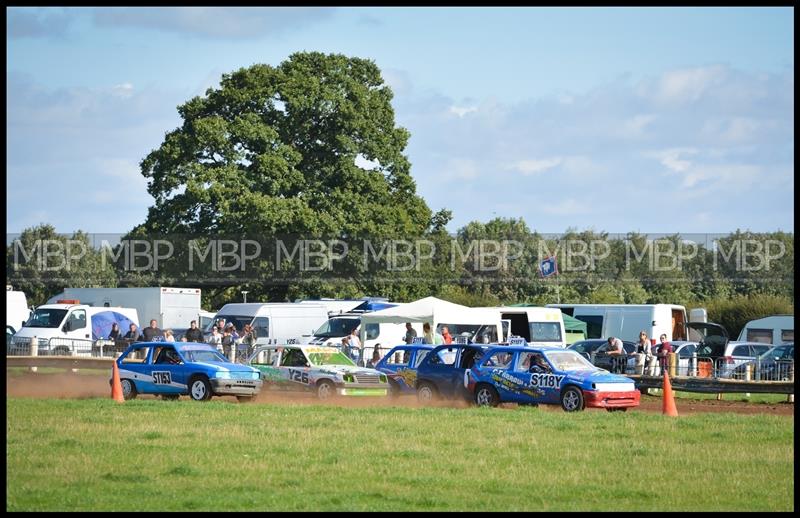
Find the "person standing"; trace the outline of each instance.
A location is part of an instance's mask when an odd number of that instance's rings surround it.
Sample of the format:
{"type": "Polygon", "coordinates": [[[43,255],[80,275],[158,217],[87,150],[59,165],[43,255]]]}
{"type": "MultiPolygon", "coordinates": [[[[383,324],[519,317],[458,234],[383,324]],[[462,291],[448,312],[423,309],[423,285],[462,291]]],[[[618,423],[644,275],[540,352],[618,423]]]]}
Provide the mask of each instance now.
{"type": "Polygon", "coordinates": [[[125,334],[123,338],[132,342],[137,341],[141,341],[142,337],[139,333],[136,324],[131,323],[129,327],[129,331],[125,334]]]}
{"type": "Polygon", "coordinates": [[[660,337],[660,345],[657,354],[662,373],[668,371],[668,360],[669,354],[673,352],[673,349],[670,342],[667,341],[667,335],[663,333],[660,337]]]}
{"type": "Polygon", "coordinates": [[[107,339],[110,340],[117,340],[121,338],[122,336],[121,331],[119,328],[119,324],[115,322],[112,325],[111,330],[109,334],[107,339]]]}
{"type": "Polygon", "coordinates": [[[407,321],[406,326],[406,332],[404,338],[405,344],[412,344],[415,337],[417,337],[417,332],[413,328],[411,323],[407,321]]]}
{"type": "Polygon", "coordinates": [[[618,338],[613,337],[609,337],[608,342],[609,346],[607,350],[607,354],[612,357],[612,372],[622,374],[624,371],[623,366],[626,359],[626,355],[622,341],[618,338]]]}
{"type": "Polygon", "coordinates": [[[217,326],[213,326],[211,334],[208,339],[207,343],[208,343],[216,347],[219,352],[222,352],[222,347],[221,343],[222,337],[219,332],[217,326]]]}
{"type": "Polygon", "coordinates": [[[163,335],[163,331],[157,326],[157,321],[154,319],[152,319],[149,326],[142,331],[142,336],[144,337],[144,341],[152,342],[155,338],[163,335]]]}
{"type": "Polygon", "coordinates": [[[173,332],[171,329],[167,329],[164,333],[164,340],[168,342],[175,342],[175,338],[174,337],[173,332]]]}
{"type": "Polygon", "coordinates": [[[196,320],[192,320],[190,324],[190,328],[185,334],[186,341],[191,342],[203,343],[203,334],[201,330],[197,326],[196,320]]]}
{"type": "Polygon", "coordinates": [[[635,352],[636,356],[636,369],[638,374],[643,375],[651,375],[651,371],[654,366],[650,364],[654,358],[652,351],[652,345],[645,330],[640,332],[638,343],[637,341],[635,352]]]}
{"type": "Polygon", "coordinates": [[[452,337],[449,332],[449,328],[447,326],[443,326],[441,335],[443,339],[443,343],[446,344],[451,344],[453,341],[452,337]]]}

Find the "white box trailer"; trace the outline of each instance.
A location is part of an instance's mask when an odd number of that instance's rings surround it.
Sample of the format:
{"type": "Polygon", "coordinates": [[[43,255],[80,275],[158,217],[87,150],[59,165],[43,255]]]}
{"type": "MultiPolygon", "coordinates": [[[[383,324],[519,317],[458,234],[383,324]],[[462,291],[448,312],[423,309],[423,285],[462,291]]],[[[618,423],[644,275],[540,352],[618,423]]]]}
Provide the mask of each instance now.
{"type": "Polygon", "coordinates": [[[108,307],[119,306],[135,308],[142,323],[142,327],[148,326],[151,319],[155,319],[159,328],[163,330],[176,328],[181,329],[188,328],[192,319],[200,322],[201,302],[201,290],[196,288],[154,287],[145,287],[141,288],[66,288],[64,292],[50,299],[47,303],[52,303],[62,299],[72,299],[79,300],[81,304],[94,307],[108,307]]]}
{"type": "Polygon", "coordinates": [[[680,340],[688,340],[687,319],[685,306],[666,304],[547,304],[546,307],[559,308],[564,313],[587,323],[587,338],[607,338],[612,336],[629,341],[637,342],[641,331],[645,330],[652,343],[657,343],[660,334],[667,334],[667,341],[680,340]]]}
{"type": "Polygon", "coordinates": [[[768,343],[768,344],[777,345],[790,342],[794,342],[794,319],[793,315],[774,315],[763,318],[754,320],[747,323],[742,330],[738,338],[739,341],[768,343]]]}
{"type": "Polygon", "coordinates": [[[504,336],[507,342],[509,335],[524,337],[528,344],[536,346],[546,345],[566,347],[566,332],[561,311],[557,308],[522,306],[507,306],[487,309],[497,309],[503,322],[504,336]]]}
{"type": "Polygon", "coordinates": [[[266,345],[271,340],[285,341],[291,339],[299,339],[303,336],[309,336],[328,319],[327,309],[324,305],[318,304],[278,303],[230,303],[224,305],[217,313],[212,321],[204,331],[207,338],[212,326],[221,318],[225,320],[226,325],[232,322],[240,334],[245,324],[250,324],[256,332],[257,340],[257,345],[266,345]]]}
{"type": "Polygon", "coordinates": [[[6,309],[7,321],[6,319],[7,326],[11,326],[14,332],[19,331],[23,325],[28,319],[31,312],[27,302],[25,292],[13,290],[12,286],[7,285],[7,305],[6,309]]]}

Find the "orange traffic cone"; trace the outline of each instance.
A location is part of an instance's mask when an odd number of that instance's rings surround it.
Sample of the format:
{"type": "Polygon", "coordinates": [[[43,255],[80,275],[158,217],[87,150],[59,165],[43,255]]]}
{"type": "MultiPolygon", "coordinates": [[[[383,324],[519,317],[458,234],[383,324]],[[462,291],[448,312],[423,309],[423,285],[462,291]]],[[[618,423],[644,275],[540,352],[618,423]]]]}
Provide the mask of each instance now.
{"type": "Polygon", "coordinates": [[[665,370],[664,374],[663,387],[662,414],[672,416],[678,416],[678,414],[668,374],[665,370]]]}
{"type": "Polygon", "coordinates": [[[120,380],[119,369],[116,360],[113,361],[112,376],[112,398],[119,403],[124,403],[124,398],[120,380]]]}

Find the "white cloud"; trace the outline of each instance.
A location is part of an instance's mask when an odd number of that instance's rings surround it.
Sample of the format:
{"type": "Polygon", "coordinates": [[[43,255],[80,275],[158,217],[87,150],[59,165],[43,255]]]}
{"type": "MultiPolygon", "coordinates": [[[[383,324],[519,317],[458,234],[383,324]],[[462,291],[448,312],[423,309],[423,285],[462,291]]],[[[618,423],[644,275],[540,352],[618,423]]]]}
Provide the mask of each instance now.
{"type": "Polygon", "coordinates": [[[122,83],[124,84],[115,85],[112,89],[111,93],[115,96],[123,98],[129,98],[133,95],[133,91],[134,87],[131,83],[122,83]]]}
{"type": "Polygon", "coordinates": [[[534,160],[521,160],[511,164],[508,168],[518,171],[526,176],[537,174],[556,167],[562,163],[563,159],[560,157],[555,157],[551,158],[534,160]]]}
{"type": "Polygon", "coordinates": [[[655,89],[655,98],[664,102],[689,102],[696,101],[711,88],[716,86],[725,80],[727,73],[727,68],[721,65],[688,68],[670,71],[661,76],[655,89]]]}
{"type": "Polygon", "coordinates": [[[464,117],[466,114],[478,111],[477,110],[477,107],[462,107],[453,105],[449,107],[449,112],[454,114],[460,117],[464,117]]]}

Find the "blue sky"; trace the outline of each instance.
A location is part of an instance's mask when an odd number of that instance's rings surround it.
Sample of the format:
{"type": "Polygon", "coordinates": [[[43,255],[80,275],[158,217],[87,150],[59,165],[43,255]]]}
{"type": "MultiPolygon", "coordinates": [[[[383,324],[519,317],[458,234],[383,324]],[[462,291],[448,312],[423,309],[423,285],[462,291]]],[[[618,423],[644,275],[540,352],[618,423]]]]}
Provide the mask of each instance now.
{"type": "Polygon", "coordinates": [[[452,232],[472,220],[487,221],[495,216],[524,218],[530,227],[541,232],[562,232],[568,227],[613,232],[725,232],[736,229],[793,231],[794,113],[793,8],[394,8],[7,8],[7,233],[42,223],[52,223],[58,231],[124,232],[143,221],[152,201],[137,165],[180,121],[176,106],[218,84],[221,75],[258,62],[276,65],[298,50],[333,52],[375,60],[393,91],[396,122],[412,132],[407,151],[418,190],[432,209],[453,210],[452,232]]]}

